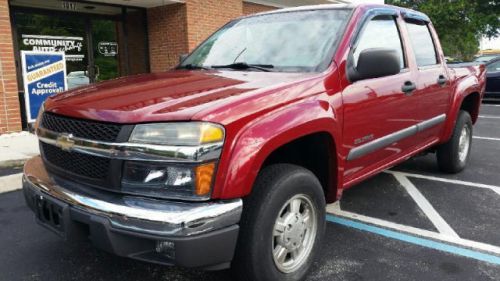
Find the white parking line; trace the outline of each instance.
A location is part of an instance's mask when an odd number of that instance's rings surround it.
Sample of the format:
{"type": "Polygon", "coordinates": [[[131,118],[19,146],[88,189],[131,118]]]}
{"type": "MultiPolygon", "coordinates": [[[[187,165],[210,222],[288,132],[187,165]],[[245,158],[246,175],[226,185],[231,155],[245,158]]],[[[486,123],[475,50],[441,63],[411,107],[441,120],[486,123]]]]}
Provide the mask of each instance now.
{"type": "Polygon", "coordinates": [[[1,177],[0,178],[0,193],[3,193],[12,191],[17,190],[22,188],[22,173],[18,173],[18,174],[9,175],[1,177]]]}
{"type": "Polygon", "coordinates": [[[495,119],[500,119],[500,116],[483,115],[479,115],[479,118],[495,119]]]}
{"type": "Polygon", "coordinates": [[[380,219],[358,214],[347,211],[341,210],[339,202],[327,205],[326,212],[336,215],[348,218],[391,229],[433,239],[455,244],[467,247],[500,255],[500,247],[484,243],[461,238],[453,237],[435,232],[410,226],[400,224],[380,219]]]}
{"type": "Polygon", "coordinates": [[[473,136],[474,139],[480,139],[487,140],[500,141],[500,138],[485,137],[477,136],[473,136]]]}
{"type": "Polygon", "coordinates": [[[417,204],[422,211],[434,225],[441,234],[457,238],[459,238],[458,234],[453,230],[450,226],[439,214],[422,194],[405,176],[398,172],[394,172],[393,175],[404,188],[417,204]]]}
{"type": "Polygon", "coordinates": [[[497,107],[500,107],[500,105],[494,104],[483,104],[481,106],[497,107]]]}
{"type": "Polygon", "coordinates": [[[443,182],[461,185],[469,186],[473,187],[490,189],[500,195],[500,187],[492,185],[477,183],[466,181],[450,179],[424,175],[404,172],[399,172],[388,170],[387,170],[383,172],[393,174],[398,173],[405,176],[409,177],[425,179],[430,180],[443,182]]]}

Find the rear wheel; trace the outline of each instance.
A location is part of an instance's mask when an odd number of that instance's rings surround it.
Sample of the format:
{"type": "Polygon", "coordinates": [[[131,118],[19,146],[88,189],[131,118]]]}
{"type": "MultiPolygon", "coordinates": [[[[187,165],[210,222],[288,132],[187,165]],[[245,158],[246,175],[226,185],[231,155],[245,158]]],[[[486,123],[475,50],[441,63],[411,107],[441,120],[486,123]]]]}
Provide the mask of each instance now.
{"type": "Polygon", "coordinates": [[[463,170],[466,166],[470,153],[472,141],[473,130],[472,121],[469,113],[465,111],[460,110],[452,136],[448,142],[440,146],[437,151],[437,156],[438,166],[441,171],[448,173],[457,173],[463,170]]]}
{"type": "Polygon", "coordinates": [[[241,280],[287,280],[292,281],[304,279],[319,249],[325,226],[325,200],[323,191],[319,180],[308,170],[298,166],[287,164],[276,164],[264,168],[259,175],[250,196],[244,200],[244,209],[240,226],[240,233],[233,267],[236,277],[241,280]]]}

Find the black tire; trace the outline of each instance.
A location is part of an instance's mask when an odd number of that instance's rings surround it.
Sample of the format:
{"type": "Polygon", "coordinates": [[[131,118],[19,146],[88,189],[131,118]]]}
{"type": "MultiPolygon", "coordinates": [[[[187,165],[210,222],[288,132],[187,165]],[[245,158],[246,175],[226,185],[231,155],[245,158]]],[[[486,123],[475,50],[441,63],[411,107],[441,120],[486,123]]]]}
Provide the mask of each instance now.
{"type": "Polygon", "coordinates": [[[458,117],[451,137],[449,141],[439,146],[437,150],[437,157],[438,167],[440,171],[447,173],[457,173],[461,171],[465,168],[467,163],[470,156],[470,152],[472,144],[472,135],[473,129],[471,117],[469,113],[465,111],[461,110],[458,115],[458,117]],[[469,144],[466,150],[467,155],[461,159],[460,154],[460,140],[462,132],[465,128],[469,130],[468,139],[469,144]]]}
{"type": "Polygon", "coordinates": [[[321,184],[312,172],[299,166],[288,164],[276,164],[264,168],[259,174],[254,185],[251,195],[244,199],[243,211],[237,248],[232,265],[233,272],[236,279],[252,281],[274,281],[285,280],[290,281],[303,280],[308,272],[320,248],[325,226],[325,196],[321,184]],[[279,215],[283,213],[283,207],[295,196],[306,196],[314,206],[316,216],[312,216],[317,220],[316,235],[314,239],[310,238],[313,244],[309,255],[305,256],[300,266],[292,272],[286,273],[281,272],[275,263],[272,251],[276,239],[273,233],[275,222],[279,215]]]}

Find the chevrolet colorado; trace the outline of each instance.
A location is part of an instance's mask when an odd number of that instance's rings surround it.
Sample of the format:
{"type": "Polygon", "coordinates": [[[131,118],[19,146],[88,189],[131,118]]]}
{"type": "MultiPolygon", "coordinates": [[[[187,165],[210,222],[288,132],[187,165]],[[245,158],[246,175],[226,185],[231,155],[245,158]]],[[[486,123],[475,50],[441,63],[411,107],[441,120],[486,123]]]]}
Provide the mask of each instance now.
{"type": "Polygon", "coordinates": [[[448,67],[432,24],[427,16],[419,12],[386,5],[324,5],[280,10],[234,19],[212,35],[171,71],[126,77],[75,89],[47,98],[35,125],[42,153],[25,164],[23,182],[25,198],[39,223],[68,240],[89,239],[98,247],[118,255],[155,263],[216,270],[232,266],[242,280],[303,280],[320,248],[325,225],[325,204],[339,199],[344,190],[421,152],[435,151],[440,170],[454,174],[464,168],[469,157],[473,126],[477,119],[485,84],[485,66],[448,67]]]}

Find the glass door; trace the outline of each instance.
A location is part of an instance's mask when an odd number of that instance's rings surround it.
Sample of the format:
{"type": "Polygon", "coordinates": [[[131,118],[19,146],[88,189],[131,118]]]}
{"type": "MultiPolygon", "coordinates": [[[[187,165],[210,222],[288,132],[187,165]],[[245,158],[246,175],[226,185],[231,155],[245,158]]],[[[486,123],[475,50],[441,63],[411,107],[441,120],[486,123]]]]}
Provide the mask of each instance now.
{"type": "Polygon", "coordinates": [[[116,78],[123,75],[120,70],[120,63],[118,54],[122,50],[119,50],[117,33],[120,26],[117,21],[106,19],[92,19],[90,23],[90,29],[92,45],[92,63],[90,71],[92,83],[116,78]]]}

